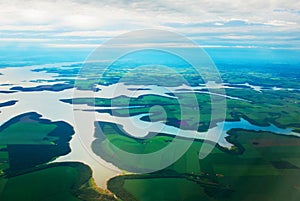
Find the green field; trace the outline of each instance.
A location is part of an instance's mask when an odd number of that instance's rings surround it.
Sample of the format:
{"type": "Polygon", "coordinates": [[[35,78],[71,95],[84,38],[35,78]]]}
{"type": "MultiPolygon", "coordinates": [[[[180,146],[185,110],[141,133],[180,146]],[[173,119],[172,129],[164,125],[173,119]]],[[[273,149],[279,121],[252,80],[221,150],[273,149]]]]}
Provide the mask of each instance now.
{"type": "Polygon", "coordinates": [[[38,201],[42,200],[53,201],[68,201],[91,200],[97,200],[110,201],[115,200],[112,195],[107,192],[98,189],[93,182],[91,169],[87,166],[81,163],[75,162],[69,162],[67,163],[55,163],[42,167],[33,169],[26,173],[7,178],[5,177],[0,178],[0,199],[7,201],[17,201],[21,200],[28,201],[38,201]]]}
{"type": "Polygon", "coordinates": [[[125,180],[124,189],[130,192],[135,197],[139,200],[147,201],[158,200],[170,200],[168,201],[177,200],[197,201],[206,200],[214,200],[204,193],[204,189],[200,186],[193,182],[185,179],[171,178],[159,178],[157,179],[144,179],[146,180],[139,179],[125,180]],[[151,191],[153,193],[148,193],[151,191]]]}
{"type": "Polygon", "coordinates": [[[110,201],[115,200],[111,194],[97,187],[93,181],[91,168],[79,162],[57,163],[48,163],[59,156],[64,155],[70,152],[69,142],[74,132],[73,128],[65,122],[53,122],[40,118],[41,116],[35,113],[27,113],[18,116],[3,124],[0,128],[0,200],[7,201],[39,201],[43,200],[48,201],[61,201],[98,200],[110,201]]]}
{"type": "Polygon", "coordinates": [[[15,201],[24,200],[50,200],[80,201],[76,197],[71,194],[71,187],[76,181],[78,173],[74,167],[55,167],[37,171],[23,175],[18,176],[5,179],[0,179],[0,182],[5,182],[5,187],[0,195],[0,199],[3,200],[15,201]]]}
{"type": "Polygon", "coordinates": [[[0,144],[53,144],[56,139],[57,141],[57,137],[52,136],[48,136],[46,141],[45,139],[48,133],[49,133],[56,128],[56,125],[50,125],[44,124],[40,126],[35,126],[37,125],[33,122],[34,123],[17,123],[4,130],[0,133],[0,144]]]}
{"type": "MultiPolygon", "coordinates": [[[[180,197],[180,200],[197,200],[197,197],[206,200],[276,200],[281,201],[287,197],[291,200],[295,201],[300,199],[300,169],[299,165],[300,161],[300,139],[296,137],[277,135],[266,132],[255,132],[236,129],[230,131],[230,139],[237,145],[236,149],[243,149],[239,152],[229,152],[218,148],[214,148],[213,152],[204,159],[199,160],[198,155],[203,142],[195,141],[186,153],[177,161],[163,171],[137,177],[136,175],[120,176],[120,179],[112,179],[108,184],[108,188],[118,195],[121,199],[128,200],[125,196],[132,196],[137,200],[156,200],[161,196],[166,200],[174,200],[174,197],[180,197]],[[182,178],[187,174],[193,175],[190,177],[199,177],[199,180],[192,180],[188,181],[182,178]],[[166,178],[165,171],[175,172],[175,178],[166,178]],[[229,188],[226,196],[218,194],[222,188],[229,188]],[[208,188],[202,185],[207,184],[216,183],[220,187],[208,188]],[[153,193],[147,193],[151,188],[153,193]],[[187,189],[195,189],[190,191],[187,189]]],[[[122,149],[136,153],[137,149],[143,151],[142,146],[144,145],[145,149],[156,151],[158,144],[162,143],[160,136],[151,137],[152,143],[147,142],[148,139],[143,141],[145,143],[133,143],[134,139],[121,135],[117,131],[112,138],[112,126],[107,134],[107,140],[122,149]]],[[[109,160],[118,166],[123,168],[127,166],[116,160],[109,160]]],[[[109,154],[112,148],[104,146],[104,150],[109,154]]],[[[170,139],[165,146],[172,142],[170,139]]],[[[104,127],[104,132],[108,131],[104,127]]]]}

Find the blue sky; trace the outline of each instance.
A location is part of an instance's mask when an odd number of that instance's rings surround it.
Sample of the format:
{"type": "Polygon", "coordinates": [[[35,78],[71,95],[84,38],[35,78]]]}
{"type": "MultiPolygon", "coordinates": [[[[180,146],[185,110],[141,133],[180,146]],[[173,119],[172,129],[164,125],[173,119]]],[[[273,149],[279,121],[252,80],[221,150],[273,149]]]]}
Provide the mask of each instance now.
{"type": "Polygon", "coordinates": [[[0,48],[26,48],[30,47],[55,48],[70,48],[74,49],[93,48],[113,37],[126,32],[139,29],[154,28],[177,32],[197,42],[202,47],[232,47],[282,49],[300,49],[300,0],[295,0],[246,0],[235,0],[231,1],[225,0],[197,0],[185,1],[181,0],[175,1],[167,0],[137,1],[119,0],[121,1],[71,0],[54,1],[36,0],[27,1],[19,0],[0,0],[0,48]]]}

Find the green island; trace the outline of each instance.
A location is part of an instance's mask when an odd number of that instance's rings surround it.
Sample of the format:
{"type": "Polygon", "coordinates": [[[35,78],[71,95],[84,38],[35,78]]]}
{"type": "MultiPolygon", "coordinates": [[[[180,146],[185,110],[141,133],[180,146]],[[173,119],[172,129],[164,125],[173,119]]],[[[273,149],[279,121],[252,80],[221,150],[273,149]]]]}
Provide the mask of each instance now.
{"type": "Polygon", "coordinates": [[[54,122],[45,119],[41,119],[41,115],[34,113],[26,113],[15,117],[4,124],[0,128],[0,200],[14,201],[25,200],[35,201],[44,200],[48,201],[53,200],[75,201],[84,200],[116,200],[110,192],[103,190],[96,186],[92,177],[92,170],[85,164],[78,162],[49,163],[57,157],[66,154],[70,152],[69,142],[74,132],[73,128],[68,124],[62,121],[54,122]]]}
{"type": "MultiPolygon", "coordinates": [[[[283,200],[287,196],[294,201],[298,200],[300,196],[299,182],[300,176],[300,162],[299,151],[300,139],[292,136],[288,137],[267,132],[256,132],[239,129],[234,129],[229,132],[228,140],[235,144],[234,149],[241,150],[238,152],[233,152],[215,147],[212,152],[205,159],[199,160],[198,155],[203,142],[199,141],[194,141],[189,149],[180,159],[170,166],[161,171],[155,172],[148,174],[131,174],[122,176],[118,176],[109,180],[107,188],[123,200],[155,200],[159,199],[170,200],[174,200],[179,197],[183,200],[254,200],[283,200]],[[273,191],[279,187],[278,192],[273,191]]],[[[112,159],[112,154],[116,153],[111,146],[107,146],[108,141],[123,150],[133,153],[146,153],[156,151],[162,147],[172,143],[172,137],[158,135],[149,139],[136,139],[120,134],[116,126],[108,124],[102,123],[102,129],[105,134],[106,139],[95,143],[101,157],[113,163],[121,168],[126,168],[126,164],[123,164],[116,159],[112,159]],[[102,146],[98,145],[102,142],[102,146]]]]}

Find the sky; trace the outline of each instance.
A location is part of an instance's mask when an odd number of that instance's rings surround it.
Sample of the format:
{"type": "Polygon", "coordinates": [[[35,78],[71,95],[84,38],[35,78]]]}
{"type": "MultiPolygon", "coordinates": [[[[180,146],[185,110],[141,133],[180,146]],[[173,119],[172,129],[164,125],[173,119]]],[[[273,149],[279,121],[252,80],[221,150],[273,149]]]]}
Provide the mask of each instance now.
{"type": "Polygon", "coordinates": [[[26,48],[33,47],[56,48],[93,48],[115,36],[130,31],[153,28],[175,32],[195,41],[199,45],[205,47],[228,47],[284,49],[300,49],[300,0],[231,0],[192,0],[188,1],[180,0],[154,0],[150,1],[124,0],[104,0],[100,1],[92,0],[62,0],[58,1],[34,0],[0,0],[0,48],[26,48]]]}

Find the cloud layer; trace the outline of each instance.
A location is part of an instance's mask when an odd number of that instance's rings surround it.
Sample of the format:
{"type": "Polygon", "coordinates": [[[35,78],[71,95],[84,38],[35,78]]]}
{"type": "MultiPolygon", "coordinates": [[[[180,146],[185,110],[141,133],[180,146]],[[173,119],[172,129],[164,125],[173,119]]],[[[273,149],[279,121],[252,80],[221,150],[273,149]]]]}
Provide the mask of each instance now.
{"type": "Polygon", "coordinates": [[[232,1],[222,0],[200,0],[186,1],[180,0],[174,1],[168,0],[138,1],[121,0],[117,1],[76,0],[46,1],[33,0],[29,1],[15,0],[8,1],[0,0],[0,32],[1,36],[0,45],[4,47],[8,45],[34,45],[53,47],[92,47],[112,37],[132,30],[148,28],[155,28],[178,32],[194,40],[204,46],[235,46],[281,48],[299,48],[300,16],[300,2],[296,0],[267,0],[263,1],[257,0],[236,0],[232,1]]]}

